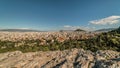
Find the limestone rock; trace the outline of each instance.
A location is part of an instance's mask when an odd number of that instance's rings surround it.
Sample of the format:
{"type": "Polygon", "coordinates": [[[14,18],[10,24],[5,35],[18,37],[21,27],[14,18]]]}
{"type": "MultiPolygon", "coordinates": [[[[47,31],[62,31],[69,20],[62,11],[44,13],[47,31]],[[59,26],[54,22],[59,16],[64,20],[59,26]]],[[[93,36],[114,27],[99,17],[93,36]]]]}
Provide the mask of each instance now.
{"type": "Polygon", "coordinates": [[[23,53],[19,51],[3,53],[0,54],[0,68],[10,68],[14,67],[19,68],[120,68],[120,52],[112,51],[108,50],[102,51],[102,50],[95,52],[96,53],[90,51],[86,51],[82,49],[70,49],[72,50],[57,51],[53,51],[41,52],[43,51],[35,52],[23,53]]]}

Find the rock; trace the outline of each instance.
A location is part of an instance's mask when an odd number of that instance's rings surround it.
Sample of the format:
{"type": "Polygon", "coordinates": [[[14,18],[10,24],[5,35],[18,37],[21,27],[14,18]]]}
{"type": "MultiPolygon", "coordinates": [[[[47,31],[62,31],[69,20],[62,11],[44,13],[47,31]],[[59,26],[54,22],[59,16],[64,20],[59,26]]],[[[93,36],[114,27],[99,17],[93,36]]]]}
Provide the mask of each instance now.
{"type": "Polygon", "coordinates": [[[97,65],[98,68],[120,68],[120,61],[109,60],[105,60],[103,61],[99,61],[97,65]]]}
{"type": "Polygon", "coordinates": [[[43,51],[35,52],[23,53],[19,51],[3,53],[0,54],[0,68],[10,68],[14,67],[19,68],[120,68],[120,52],[112,51],[108,50],[102,51],[102,50],[95,52],[96,53],[90,51],[86,51],[82,49],[70,49],[72,50],[57,51],[53,51],[41,52],[43,51]]]}

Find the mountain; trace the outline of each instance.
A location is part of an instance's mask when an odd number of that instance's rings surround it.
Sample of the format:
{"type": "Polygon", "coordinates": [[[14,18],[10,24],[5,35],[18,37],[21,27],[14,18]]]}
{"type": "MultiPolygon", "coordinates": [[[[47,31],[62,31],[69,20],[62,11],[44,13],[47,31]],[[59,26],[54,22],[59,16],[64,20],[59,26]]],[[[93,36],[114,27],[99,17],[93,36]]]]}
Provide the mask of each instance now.
{"type": "Polygon", "coordinates": [[[86,31],[81,29],[78,29],[74,30],[60,30],[60,32],[86,32],[86,31]]]}
{"type": "Polygon", "coordinates": [[[0,31],[4,31],[11,32],[40,32],[42,31],[30,29],[0,29],[0,31]]]}
{"type": "Polygon", "coordinates": [[[101,29],[94,31],[97,32],[106,32],[111,31],[116,29],[118,28],[109,28],[105,29],[101,29]]]}
{"type": "Polygon", "coordinates": [[[120,26],[119,28],[111,31],[111,32],[115,32],[120,33],[120,26]]]}
{"type": "Polygon", "coordinates": [[[84,30],[80,29],[76,29],[75,32],[87,32],[84,30]]]}

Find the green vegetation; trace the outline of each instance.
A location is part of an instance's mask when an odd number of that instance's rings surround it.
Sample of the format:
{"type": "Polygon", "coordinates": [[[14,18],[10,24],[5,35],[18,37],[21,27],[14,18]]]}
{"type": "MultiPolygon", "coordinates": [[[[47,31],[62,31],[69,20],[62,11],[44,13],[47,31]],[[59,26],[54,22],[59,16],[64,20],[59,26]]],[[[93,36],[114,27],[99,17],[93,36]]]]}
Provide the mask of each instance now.
{"type": "MultiPolygon", "coordinates": [[[[56,39],[54,43],[49,43],[49,46],[48,44],[44,45],[39,44],[42,42],[39,40],[27,40],[14,42],[10,41],[0,41],[0,53],[11,51],[19,50],[23,52],[40,51],[47,51],[62,50],[76,48],[82,48],[86,50],[96,51],[99,50],[111,50],[120,51],[120,28],[116,29],[118,30],[114,30],[110,32],[104,33],[102,33],[96,37],[90,38],[90,39],[74,40],[70,40],[72,39],[62,42],[58,42],[56,39]]],[[[50,41],[51,40],[47,41],[50,42],[50,41]]]]}

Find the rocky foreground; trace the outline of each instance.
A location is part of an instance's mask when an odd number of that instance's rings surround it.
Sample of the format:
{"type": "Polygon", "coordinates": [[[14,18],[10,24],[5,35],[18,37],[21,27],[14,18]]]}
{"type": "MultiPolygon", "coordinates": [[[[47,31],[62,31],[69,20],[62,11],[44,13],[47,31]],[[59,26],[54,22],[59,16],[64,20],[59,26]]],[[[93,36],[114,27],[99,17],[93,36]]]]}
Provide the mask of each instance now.
{"type": "Polygon", "coordinates": [[[120,52],[110,51],[111,50],[100,51],[100,50],[94,53],[90,51],[86,51],[82,49],[73,49],[71,50],[58,51],[54,51],[42,52],[43,51],[35,52],[23,53],[19,51],[3,53],[0,54],[0,68],[120,68],[120,52]]]}

